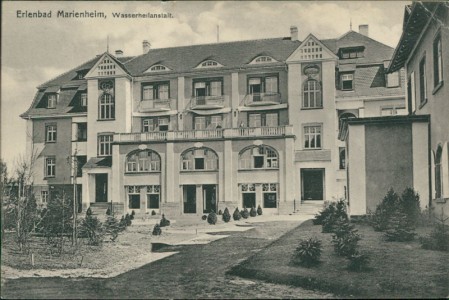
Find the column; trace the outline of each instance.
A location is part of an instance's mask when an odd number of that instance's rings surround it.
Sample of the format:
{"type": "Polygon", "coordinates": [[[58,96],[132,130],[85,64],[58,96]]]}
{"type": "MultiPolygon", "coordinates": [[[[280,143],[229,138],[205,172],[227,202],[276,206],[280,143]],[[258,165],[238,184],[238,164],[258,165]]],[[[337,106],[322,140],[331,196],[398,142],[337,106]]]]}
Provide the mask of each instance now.
{"type": "Polygon", "coordinates": [[[185,90],[185,77],[181,76],[182,77],[178,77],[177,84],[178,82],[178,96],[177,103],[178,117],[177,115],[178,121],[178,130],[182,131],[184,127],[184,118],[180,120],[180,114],[184,113],[186,103],[185,102],[185,94],[184,96],[185,90]]]}
{"type": "Polygon", "coordinates": [[[177,168],[175,168],[174,161],[174,144],[172,143],[167,143],[166,146],[166,154],[165,167],[166,165],[165,172],[166,178],[165,182],[167,183],[167,186],[165,186],[165,199],[163,199],[165,203],[170,202],[174,202],[175,200],[174,195],[174,191],[176,187],[177,189],[177,185],[175,185],[175,170],[177,170],[177,168]]]}
{"type": "Polygon", "coordinates": [[[237,129],[238,125],[238,111],[234,117],[234,113],[237,109],[239,105],[240,99],[239,90],[239,86],[238,73],[232,73],[231,76],[231,90],[232,88],[231,97],[231,109],[232,109],[231,113],[232,117],[231,116],[232,122],[232,127],[237,129]]]}
{"type": "Polygon", "coordinates": [[[224,169],[223,176],[223,186],[220,186],[221,190],[223,190],[224,194],[220,201],[227,201],[225,202],[237,201],[237,199],[233,199],[232,190],[233,192],[235,177],[233,173],[233,163],[232,140],[224,140],[223,162],[222,164],[224,169]]]}

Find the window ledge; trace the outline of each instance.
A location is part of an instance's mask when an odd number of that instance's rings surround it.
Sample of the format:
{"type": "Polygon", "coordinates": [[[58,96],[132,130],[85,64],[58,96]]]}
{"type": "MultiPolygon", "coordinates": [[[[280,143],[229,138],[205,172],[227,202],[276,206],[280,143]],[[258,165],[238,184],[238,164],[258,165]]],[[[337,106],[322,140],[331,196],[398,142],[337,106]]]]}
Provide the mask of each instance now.
{"type": "Polygon", "coordinates": [[[443,204],[449,201],[449,198],[438,198],[434,199],[434,202],[437,203],[441,203],[443,204]]]}
{"type": "Polygon", "coordinates": [[[205,172],[217,172],[218,170],[219,169],[213,170],[200,169],[198,170],[180,170],[181,173],[187,173],[194,172],[192,173],[205,172]]]}
{"type": "Polygon", "coordinates": [[[161,171],[143,171],[141,172],[126,172],[123,174],[128,175],[138,175],[147,174],[151,174],[155,173],[156,174],[161,173],[161,171]]]}
{"type": "Polygon", "coordinates": [[[44,176],[44,180],[48,179],[55,178],[55,176],[44,176]]]}
{"type": "Polygon", "coordinates": [[[111,119],[98,119],[96,120],[102,122],[105,121],[115,121],[115,118],[111,119]]]}
{"type": "Polygon", "coordinates": [[[56,143],[56,141],[45,141],[45,144],[52,144],[56,143]]]}
{"type": "Polygon", "coordinates": [[[302,107],[301,110],[314,110],[323,109],[323,106],[319,107],[312,107],[308,108],[306,107],[302,107]]]}
{"type": "Polygon", "coordinates": [[[432,95],[436,94],[441,88],[444,84],[444,81],[440,81],[435,87],[432,92],[432,95]]]}
{"type": "Polygon", "coordinates": [[[277,171],[280,169],[278,168],[256,168],[244,169],[240,169],[239,167],[238,171],[271,171],[275,170],[273,171],[277,171]]]}
{"type": "Polygon", "coordinates": [[[428,101],[427,97],[425,100],[420,103],[419,108],[420,109],[425,106],[425,105],[428,101]]]}
{"type": "Polygon", "coordinates": [[[326,150],[322,148],[304,148],[301,150],[306,151],[313,151],[322,150],[326,150]]]}

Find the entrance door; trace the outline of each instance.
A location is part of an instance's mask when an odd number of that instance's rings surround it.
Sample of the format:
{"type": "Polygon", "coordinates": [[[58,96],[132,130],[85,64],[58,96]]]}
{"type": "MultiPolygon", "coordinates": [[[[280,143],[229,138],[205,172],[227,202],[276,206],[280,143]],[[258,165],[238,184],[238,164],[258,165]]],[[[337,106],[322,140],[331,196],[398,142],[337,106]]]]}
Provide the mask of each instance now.
{"type": "Polygon", "coordinates": [[[302,200],[324,200],[324,169],[301,169],[302,191],[302,200]]]}
{"type": "Polygon", "coordinates": [[[203,185],[203,213],[209,213],[213,210],[215,212],[217,212],[216,191],[216,185],[203,185]]]}
{"type": "Polygon", "coordinates": [[[256,194],[254,193],[243,193],[243,207],[245,208],[249,208],[256,207],[256,194]]]}
{"type": "Polygon", "coordinates": [[[96,195],[95,202],[108,202],[108,197],[107,193],[108,187],[108,175],[106,174],[96,174],[95,177],[96,195]]]}
{"type": "Polygon", "coordinates": [[[196,213],[196,185],[185,185],[184,188],[184,213],[196,213]]]}

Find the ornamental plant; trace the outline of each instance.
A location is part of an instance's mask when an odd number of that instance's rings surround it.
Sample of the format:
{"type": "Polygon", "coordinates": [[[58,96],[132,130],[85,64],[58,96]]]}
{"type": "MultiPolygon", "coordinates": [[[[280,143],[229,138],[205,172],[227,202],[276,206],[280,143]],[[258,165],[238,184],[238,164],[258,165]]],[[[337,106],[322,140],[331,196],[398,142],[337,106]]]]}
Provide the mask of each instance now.
{"type": "Polygon", "coordinates": [[[215,225],[217,221],[217,216],[213,210],[208,214],[207,218],[207,222],[211,225],[215,225]]]}
{"type": "Polygon", "coordinates": [[[204,220],[202,221],[207,220],[207,215],[202,215],[202,220],[204,220]]]}
{"type": "Polygon", "coordinates": [[[443,210],[441,216],[442,217],[436,217],[433,226],[433,228],[429,236],[420,238],[421,247],[424,249],[449,252],[449,226],[445,224],[449,217],[444,218],[443,210]]]}
{"type": "Polygon", "coordinates": [[[245,219],[247,219],[249,216],[249,212],[246,207],[241,211],[241,216],[245,219]]]}
{"type": "Polygon", "coordinates": [[[162,230],[159,224],[155,224],[154,229],[153,227],[152,235],[156,235],[157,236],[161,235],[162,231],[162,230]]]}
{"type": "Polygon", "coordinates": [[[257,213],[258,215],[262,215],[263,212],[261,206],[259,205],[257,209],[257,213]]]}
{"type": "Polygon", "coordinates": [[[156,214],[155,210],[152,210],[151,214],[152,216],[156,215],[156,214]]]}
{"type": "Polygon", "coordinates": [[[306,240],[301,240],[298,247],[295,249],[294,256],[294,263],[302,265],[306,267],[311,267],[316,265],[320,262],[320,258],[322,250],[322,246],[321,241],[313,237],[306,240]]]}
{"type": "Polygon", "coordinates": [[[111,215],[111,209],[108,207],[106,211],[106,215],[109,216],[111,215]]]}
{"type": "Polygon", "coordinates": [[[135,216],[135,212],[136,211],[132,210],[131,214],[130,218],[131,216],[131,220],[133,220],[135,216]]]}
{"type": "Polygon", "coordinates": [[[257,213],[255,207],[252,207],[250,211],[250,216],[252,217],[256,217],[257,215],[257,213]]]}
{"type": "Polygon", "coordinates": [[[236,221],[240,220],[242,217],[240,212],[238,208],[236,208],[233,214],[233,219],[236,221]]]}
{"type": "Polygon", "coordinates": [[[227,223],[228,222],[231,220],[231,216],[227,207],[226,207],[223,213],[222,217],[223,221],[227,223]]]}
{"type": "Polygon", "coordinates": [[[218,213],[218,215],[222,215],[223,214],[222,210],[219,210],[218,213]]]}
{"type": "Polygon", "coordinates": [[[170,226],[168,225],[170,225],[170,221],[167,219],[166,219],[164,214],[162,214],[162,217],[160,221],[160,227],[170,226]]]}
{"type": "Polygon", "coordinates": [[[369,270],[369,266],[370,258],[368,255],[369,254],[356,252],[355,253],[349,256],[348,258],[349,260],[347,268],[351,271],[357,271],[355,272],[365,271],[369,270]]]}
{"type": "Polygon", "coordinates": [[[410,241],[414,239],[415,234],[413,225],[409,221],[406,214],[401,210],[396,210],[390,217],[385,230],[384,236],[387,241],[395,241],[399,242],[410,241]]]}

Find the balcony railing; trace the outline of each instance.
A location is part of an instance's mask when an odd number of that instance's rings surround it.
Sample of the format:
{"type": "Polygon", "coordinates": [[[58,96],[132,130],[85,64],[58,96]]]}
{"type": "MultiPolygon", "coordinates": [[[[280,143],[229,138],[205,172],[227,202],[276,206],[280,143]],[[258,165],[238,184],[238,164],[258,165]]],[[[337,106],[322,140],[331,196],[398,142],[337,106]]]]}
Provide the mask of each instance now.
{"type": "Polygon", "coordinates": [[[253,94],[248,94],[244,97],[243,101],[245,106],[254,106],[271,105],[280,104],[281,102],[281,94],[279,93],[251,93],[253,94]]]}
{"type": "Polygon", "coordinates": [[[163,100],[144,100],[140,101],[138,109],[139,112],[149,112],[165,110],[170,110],[171,108],[171,100],[169,99],[165,99],[163,100]]]}
{"type": "Polygon", "coordinates": [[[208,109],[223,108],[225,104],[225,96],[197,96],[199,97],[195,97],[191,98],[190,105],[190,109],[208,109]]]}
{"type": "Polygon", "coordinates": [[[208,130],[197,130],[177,131],[157,132],[135,133],[119,133],[114,135],[114,141],[119,143],[124,142],[137,142],[160,141],[187,140],[205,140],[210,139],[233,138],[262,137],[281,137],[287,135],[293,135],[293,126],[279,126],[277,127],[253,127],[216,129],[208,130]]]}

